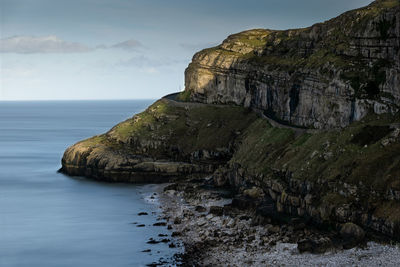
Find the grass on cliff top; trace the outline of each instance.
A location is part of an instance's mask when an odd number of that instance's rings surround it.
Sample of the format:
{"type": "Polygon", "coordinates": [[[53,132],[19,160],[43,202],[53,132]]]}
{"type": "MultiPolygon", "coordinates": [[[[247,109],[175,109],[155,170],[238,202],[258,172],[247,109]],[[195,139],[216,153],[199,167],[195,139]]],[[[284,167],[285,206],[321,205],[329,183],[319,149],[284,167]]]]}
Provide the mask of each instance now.
{"type": "MultiPolygon", "coordinates": [[[[346,56],[344,52],[350,50],[350,40],[353,36],[357,36],[360,32],[364,32],[366,27],[370,26],[370,21],[385,11],[395,8],[399,6],[400,1],[396,0],[383,0],[376,1],[365,7],[349,11],[326,22],[317,24],[306,28],[277,31],[258,29],[246,31],[231,35],[219,46],[204,50],[200,53],[217,53],[223,56],[232,56],[236,57],[241,61],[263,66],[267,65],[272,70],[296,71],[300,68],[312,69],[316,69],[325,74],[330,74],[324,70],[332,67],[348,72],[347,68],[355,64],[364,66],[365,62],[356,57],[346,56]],[[238,53],[229,49],[241,45],[244,47],[251,47],[255,51],[261,51],[264,47],[264,52],[255,54],[253,51],[246,54],[238,53]],[[309,37],[314,29],[318,29],[324,32],[319,33],[322,40],[316,40],[309,37]],[[310,42],[314,43],[313,50],[308,51],[304,51],[305,44],[310,42]]],[[[395,25],[393,21],[387,21],[385,19],[374,26],[381,36],[384,41],[387,37],[387,30],[395,25]]],[[[368,72],[368,69],[363,67],[361,70],[357,67],[360,72],[368,72]]]]}
{"type": "Polygon", "coordinates": [[[262,173],[267,176],[272,174],[273,169],[285,169],[291,171],[295,178],[314,181],[318,179],[336,182],[340,181],[357,185],[361,184],[379,192],[385,192],[389,187],[400,191],[400,145],[399,141],[384,147],[381,143],[382,139],[387,137],[392,131],[383,126],[395,121],[400,121],[398,116],[383,115],[385,116],[372,116],[339,131],[322,132],[314,134],[305,133],[296,137],[293,131],[289,129],[278,129],[271,126],[265,121],[258,119],[245,131],[238,149],[230,163],[238,163],[253,174],[262,173]]]}
{"type": "MultiPolygon", "coordinates": [[[[177,105],[172,104],[166,100],[163,99],[156,102],[145,111],[119,124],[113,128],[107,133],[107,137],[118,142],[131,144],[133,139],[142,144],[157,144],[157,147],[150,145],[147,146],[148,151],[146,152],[155,156],[161,155],[173,146],[183,154],[189,154],[197,150],[210,150],[215,151],[222,148],[228,147],[237,134],[248,126],[256,119],[256,115],[243,107],[235,106],[224,106],[224,107],[209,105],[188,103],[186,107],[184,103],[177,105]]],[[[137,145],[132,145],[133,148],[137,145]]]]}
{"type": "Polygon", "coordinates": [[[228,45],[231,44],[239,43],[246,46],[256,48],[262,47],[266,45],[268,35],[274,31],[263,29],[252,29],[254,30],[249,30],[245,31],[235,34],[229,36],[224,42],[224,43],[228,45]]]}
{"type": "Polygon", "coordinates": [[[100,144],[104,143],[107,139],[105,135],[104,134],[95,136],[92,137],[79,142],[80,145],[84,147],[92,147],[97,145],[100,144]]]}
{"type": "Polygon", "coordinates": [[[100,135],[94,136],[84,140],[78,142],[79,146],[86,148],[100,148],[100,147],[109,149],[118,150],[125,150],[125,147],[121,144],[112,139],[108,138],[106,134],[102,134],[100,135]]]}
{"type": "Polygon", "coordinates": [[[114,126],[107,134],[110,137],[118,141],[123,143],[127,143],[129,138],[136,135],[148,136],[149,132],[158,120],[167,114],[172,113],[171,108],[165,101],[159,100],[146,109],[145,111],[139,114],[135,115],[131,118],[114,126]]]}
{"type": "Polygon", "coordinates": [[[399,6],[400,5],[400,1],[398,0],[377,0],[379,1],[375,1],[371,4],[365,9],[363,9],[367,12],[373,13],[374,15],[378,14],[384,10],[391,9],[399,6]]]}

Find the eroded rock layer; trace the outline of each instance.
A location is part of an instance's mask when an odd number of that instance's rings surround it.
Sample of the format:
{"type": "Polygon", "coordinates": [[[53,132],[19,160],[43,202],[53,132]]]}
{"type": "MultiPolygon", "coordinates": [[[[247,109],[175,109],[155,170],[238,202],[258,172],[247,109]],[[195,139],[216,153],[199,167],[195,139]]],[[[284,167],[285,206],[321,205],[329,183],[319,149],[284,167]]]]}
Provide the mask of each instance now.
{"type": "Polygon", "coordinates": [[[338,17],[325,22],[316,24],[308,28],[280,31],[258,29],[243,32],[229,36],[221,45],[198,52],[185,72],[186,97],[194,101],[209,103],[233,103],[262,110],[271,117],[299,126],[319,128],[333,128],[346,126],[353,121],[361,119],[372,109],[377,114],[396,111],[400,104],[400,6],[398,0],[383,0],[374,2],[366,7],[344,13],[338,17]]]}
{"type": "Polygon", "coordinates": [[[73,175],[90,177],[99,180],[121,182],[147,183],[152,182],[167,182],[172,178],[195,176],[204,176],[212,173],[216,168],[230,159],[233,153],[232,146],[236,138],[244,128],[256,119],[256,115],[241,107],[217,106],[200,105],[195,103],[180,103],[165,99],[156,102],[145,111],[115,126],[109,132],[77,143],[66,150],[63,157],[61,171],[73,175]]]}

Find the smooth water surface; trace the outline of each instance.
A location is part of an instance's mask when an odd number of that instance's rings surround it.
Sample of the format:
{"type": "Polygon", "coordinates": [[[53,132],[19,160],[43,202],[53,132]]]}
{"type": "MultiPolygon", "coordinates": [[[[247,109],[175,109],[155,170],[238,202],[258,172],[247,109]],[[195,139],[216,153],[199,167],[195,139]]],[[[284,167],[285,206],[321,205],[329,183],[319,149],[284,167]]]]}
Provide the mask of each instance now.
{"type": "Polygon", "coordinates": [[[101,183],[82,179],[71,178],[57,172],[63,152],[69,146],[78,141],[106,131],[119,122],[145,109],[153,101],[144,99],[143,101],[58,101],[28,102],[0,102],[0,266],[142,266],[156,261],[161,257],[167,258],[177,251],[168,248],[168,244],[149,245],[145,243],[151,237],[156,239],[158,234],[168,232],[165,228],[151,226],[156,220],[157,205],[146,200],[158,187],[154,185],[134,185],[101,183]],[[147,211],[149,216],[137,216],[140,211],[147,211]],[[138,227],[134,223],[145,224],[147,227],[138,227]],[[152,249],[150,253],[140,252],[146,249],[152,249]]]}

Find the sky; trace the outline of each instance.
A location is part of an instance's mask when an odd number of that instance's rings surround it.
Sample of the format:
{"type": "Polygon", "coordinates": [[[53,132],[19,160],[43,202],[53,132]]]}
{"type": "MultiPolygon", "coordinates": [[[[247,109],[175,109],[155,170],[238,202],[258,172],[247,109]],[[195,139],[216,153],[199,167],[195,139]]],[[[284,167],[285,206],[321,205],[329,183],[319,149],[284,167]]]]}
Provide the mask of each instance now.
{"type": "Polygon", "coordinates": [[[155,99],[167,94],[184,89],[184,71],[196,51],[219,44],[230,34],[253,28],[285,29],[304,27],[327,20],[349,10],[367,5],[372,0],[167,0],[0,0],[0,100],[60,100],[97,99],[155,99]]]}

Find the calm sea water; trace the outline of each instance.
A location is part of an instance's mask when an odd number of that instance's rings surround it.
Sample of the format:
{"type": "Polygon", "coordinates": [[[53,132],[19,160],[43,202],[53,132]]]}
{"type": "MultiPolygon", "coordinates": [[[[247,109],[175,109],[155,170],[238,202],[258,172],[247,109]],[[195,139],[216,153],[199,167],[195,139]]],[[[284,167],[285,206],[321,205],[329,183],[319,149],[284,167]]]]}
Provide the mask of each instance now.
{"type": "Polygon", "coordinates": [[[176,252],[163,243],[152,245],[146,243],[150,237],[157,239],[158,233],[169,234],[165,228],[152,226],[157,217],[157,203],[152,203],[149,197],[158,187],[154,185],[134,185],[101,183],[82,179],[70,178],[57,172],[63,152],[68,146],[80,140],[106,131],[119,122],[143,110],[153,101],[86,101],[0,102],[0,266],[141,266],[157,261],[162,257],[169,258],[176,252]],[[140,211],[147,211],[149,216],[137,216],[140,211]],[[146,224],[141,229],[132,223],[146,224]],[[151,249],[150,253],[140,252],[146,249],[151,249]]]}

